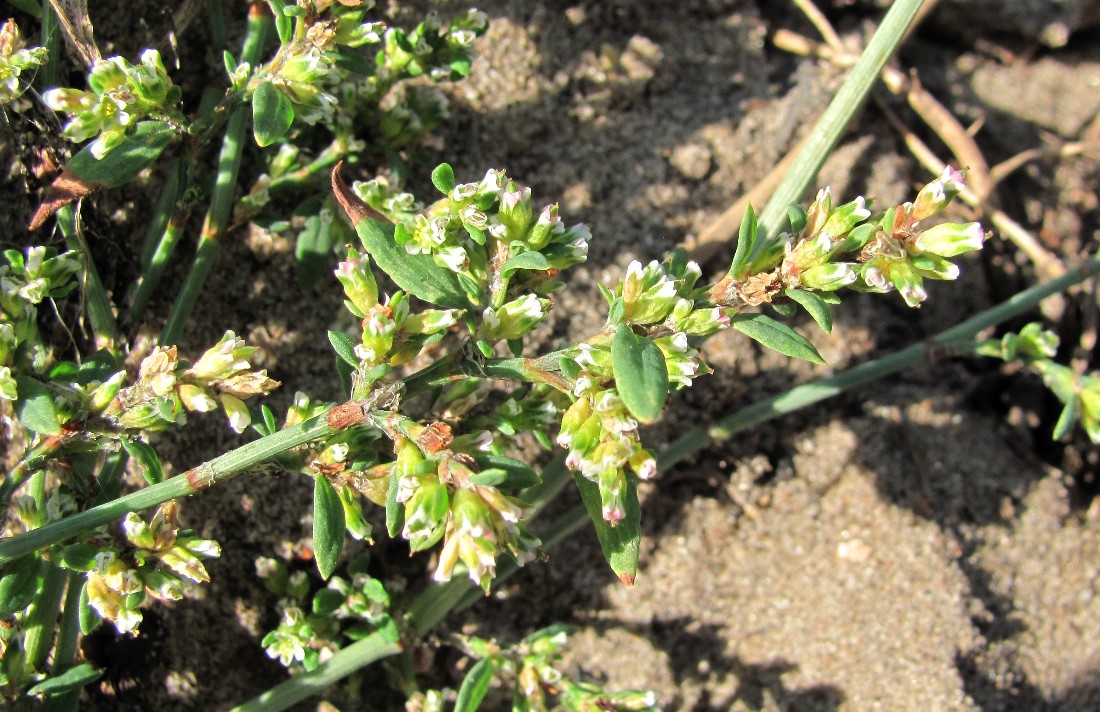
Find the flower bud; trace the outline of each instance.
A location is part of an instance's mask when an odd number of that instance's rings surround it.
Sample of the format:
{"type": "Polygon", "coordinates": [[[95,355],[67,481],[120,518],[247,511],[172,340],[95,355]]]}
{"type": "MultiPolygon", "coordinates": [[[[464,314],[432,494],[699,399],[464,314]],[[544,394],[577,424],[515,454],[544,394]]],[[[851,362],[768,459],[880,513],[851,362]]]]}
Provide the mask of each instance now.
{"type": "Polygon", "coordinates": [[[529,231],[525,240],[527,246],[533,250],[540,250],[549,243],[552,233],[563,230],[561,219],[558,214],[558,204],[545,206],[534,224],[529,231]]]}
{"type": "MultiPolygon", "coordinates": [[[[96,414],[103,412],[111,403],[114,400],[126,378],[126,371],[120,371],[98,386],[89,394],[89,411],[96,414]]],[[[0,376],[0,381],[2,381],[2,376],[0,376]]]]}
{"type": "Polygon", "coordinates": [[[499,216],[501,224],[505,226],[508,236],[511,240],[522,240],[526,234],[533,218],[533,210],[531,204],[531,188],[520,189],[510,183],[506,189],[501,192],[500,197],[499,216]]]}
{"type": "Polygon", "coordinates": [[[846,235],[857,225],[871,215],[866,199],[860,196],[853,201],[838,207],[832,211],[820,232],[836,241],[846,235]]]}
{"type": "Polygon", "coordinates": [[[4,366],[0,366],[0,399],[13,401],[18,398],[17,383],[12,375],[10,367],[4,366]]]}
{"type": "Polygon", "coordinates": [[[237,397],[227,393],[221,393],[219,398],[228,418],[231,429],[238,433],[243,433],[251,422],[251,416],[245,403],[237,397]]]}
{"type": "Polygon", "coordinates": [[[934,226],[920,233],[912,244],[920,251],[944,257],[952,257],[965,252],[980,249],[985,239],[985,233],[980,224],[976,222],[969,223],[945,223],[934,226]]]}
{"type": "Polygon", "coordinates": [[[209,412],[216,409],[218,405],[217,401],[203,388],[192,384],[182,384],[178,390],[180,399],[186,409],[193,412],[209,412]]]}
{"type": "Polygon", "coordinates": [[[222,338],[215,346],[208,349],[192,367],[187,371],[187,375],[199,382],[207,382],[218,379],[228,378],[236,373],[251,368],[248,360],[255,351],[255,347],[250,347],[232,331],[226,331],[222,338]]]}
{"type": "Polygon", "coordinates": [[[362,317],[378,302],[378,288],[367,258],[361,255],[353,248],[348,248],[348,259],[340,263],[335,273],[343,288],[350,304],[354,306],[356,315],[362,317]]]}
{"type": "Polygon", "coordinates": [[[413,551],[419,551],[432,546],[443,536],[450,503],[449,491],[446,485],[440,482],[436,474],[432,473],[418,479],[418,486],[405,503],[405,523],[402,533],[403,537],[408,540],[413,551]]]}
{"type": "Polygon", "coordinates": [[[941,210],[948,205],[965,186],[964,179],[964,174],[948,165],[939,177],[922,188],[912,204],[907,204],[907,217],[910,221],[915,222],[922,220],[941,210]]]}
{"type": "Polygon", "coordinates": [[[806,216],[806,224],[801,236],[808,237],[816,236],[823,228],[829,216],[832,206],[831,188],[825,187],[818,192],[814,201],[808,210],[806,216]]]}
{"type": "Polygon", "coordinates": [[[676,305],[677,290],[675,282],[667,276],[659,263],[653,260],[643,269],[639,261],[635,260],[628,267],[627,274],[621,285],[621,295],[624,304],[623,321],[638,324],[648,324],[662,321],[676,305]]]}
{"type": "Polygon", "coordinates": [[[488,341],[517,339],[529,332],[545,317],[550,304],[549,300],[540,298],[532,294],[526,294],[496,309],[489,307],[483,313],[482,323],[478,330],[479,336],[488,341]]]}
{"type": "Polygon", "coordinates": [[[804,288],[821,291],[834,291],[855,282],[859,278],[851,263],[827,263],[804,270],[798,276],[799,281],[804,288]]]}

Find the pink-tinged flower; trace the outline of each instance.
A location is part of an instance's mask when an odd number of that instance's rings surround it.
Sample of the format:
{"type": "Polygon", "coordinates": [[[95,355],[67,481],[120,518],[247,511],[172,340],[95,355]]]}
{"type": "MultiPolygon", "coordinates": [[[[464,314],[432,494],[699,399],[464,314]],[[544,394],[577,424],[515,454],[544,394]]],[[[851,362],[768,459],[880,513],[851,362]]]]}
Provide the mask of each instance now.
{"type": "Polygon", "coordinates": [[[981,249],[986,236],[985,232],[978,222],[969,223],[945,223],[934,226],[920,233],[912,243],[921,252],[929,253],[946,257],[951,257],[973,250],[981,249]]]}

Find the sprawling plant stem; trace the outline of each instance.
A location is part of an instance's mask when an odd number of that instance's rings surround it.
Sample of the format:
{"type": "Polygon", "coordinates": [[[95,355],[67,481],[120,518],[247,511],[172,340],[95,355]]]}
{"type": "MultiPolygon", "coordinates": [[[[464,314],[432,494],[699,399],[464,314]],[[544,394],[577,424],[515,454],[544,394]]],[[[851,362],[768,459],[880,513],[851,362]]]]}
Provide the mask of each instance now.
{"type": "MultiPolygon", "coordinates": [[[[206,279],[216,261],[221,249],[220,242],[232,213],[236,184],[244,146],[248,138],[247,132],[249,116],[248,107],[236,107],[228,120],[218,163],[215,185],[210,206],[205,219],[195,259],[159,338],[159,343],[163,345],[175,344],[199,297],[206,279]]],[[[265,38],[271,23],[268,13],[257,5],[250,11],[241,61],[255,65],[261,57],[265,38]]]]}

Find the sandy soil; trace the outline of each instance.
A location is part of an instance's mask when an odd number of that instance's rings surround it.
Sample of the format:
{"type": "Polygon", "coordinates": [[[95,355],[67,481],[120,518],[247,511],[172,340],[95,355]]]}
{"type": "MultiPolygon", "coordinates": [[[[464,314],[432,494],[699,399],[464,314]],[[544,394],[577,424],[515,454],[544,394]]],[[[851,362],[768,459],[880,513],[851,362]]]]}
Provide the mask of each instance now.
{"type": "MultiPolygon", "coordinates": [[[[568,540],[495,593],[448,623],[448,629],[516,640],[537,627],[560,621],[578,625],[569,665],[610,685],[652,688],[668,710],[1093,710],[1100,706],[1100,508],[1093,506],[1097,453],[1081,438],[1055,446],[1048,441],[1057,406],[1033,377],[989,363],[944,362],[883,381],[711,448],[661,476],[645,497],[643,557],[636,586],[626,589],[607,570],[589,530],[568,540]]],[[[493,21],[470,80],[450,89],[453,117],[413,156],[414,188],[427,195],[430,167],[446,159],[462,180],[502,166],[544,200],[560,200],[566,220],[590,223],[594,236],[589,265],[576,269],[555,313],[547,344],[588,334],[600,324],[596,283],[613,281],[631,259],[652,260],[701,230],[774,165],[822,111],[842,76],[830,66],[780,53],[768,40],[779,27],[814,35],[807,21],[783,3],[719,0],[506,3],[482,2],[493,21]]],[[[257,642],[274,620],[274,601],[253,576],[254,556],[293,556],[309,538],[310,482],[286,475],[244,477],[185,503],[184,518],[225,547],[198,599],[150,611],[136,640],[97,632],[85,652],[108,669],[107,681],[88,700],[88,709],[217,709],[247,699],[282,678],[257,642]]],[[[997,34],[931,17],[898,60],[976,131],[990,164],[1029,148],[1100,136],[1100,41],[1084,29],[1055,51],[1015,33],[997,34]]],[[[1003,298],[1035,278],[1010,245],[994,242],[977,258],[965,259],[959,282],[935,285],[924,309],[908,311],[896,296],[846,299],[831,336],[800,323],[830,364],[818,369],[761,351],[737,333],[709,341],[704,354],[717,372],[675,400],[666,419],[648,432],[652,445],[753,400],[915,342],[1003,298]]],[[[338,313],[340,298],[334,283],[297,295],[291,246],[242,229],[234,234],[181,346],[196,350],[232,327],[262,347],[262,364],[287,385],[270,400],[277,413],[296,390],[338,398],[325,331],[338,313]]],[[[998,204],[1070,263],[1097,239],[1097,162],[1080,156],[1031,162],[999,186],[998,204]]],[[[873,106],[855,125],[820,177],[842,196],[865,194],[896,203],[928,178],[873,106]]],[[[133,193],[105,197],[89,220],[112,283],[124,287],[149,200],[133,193]]],[[[157,444],[177,472],[229,448],[234,440],[213,428],[161,436],[157,444]]],[[[873,3],[839,3],[830,12],[845,40],[857,45],[880,16],[873,3]]],[[[105,15],[96,31],[125,52],[155,41],[163,19],[154,12],[138,31],[113,35],[105,15]]],[[[457,685],[453,654],[431,646],[422,651],[428,685],[457,685]]],[[[399,698],[372,691],[358,705],[336,692],[340,709],[399,709],[399,698]]],[[[1087,318],[1071,306],[1057,327],[1072,345],[1087,318]]],[[[396,568],[415,591],[426,558],[396,568]]],[[[415,16],[415,3],[393,3],[398,21],[415,16]]],[[[360,690],[383,689],[384,674],[373,670],[360,690]]],[[[183,47],[202,47],[204,29],[195,27],[183,47]]],[[[171,289],[153,309],[163,319],[171,289]]]]}

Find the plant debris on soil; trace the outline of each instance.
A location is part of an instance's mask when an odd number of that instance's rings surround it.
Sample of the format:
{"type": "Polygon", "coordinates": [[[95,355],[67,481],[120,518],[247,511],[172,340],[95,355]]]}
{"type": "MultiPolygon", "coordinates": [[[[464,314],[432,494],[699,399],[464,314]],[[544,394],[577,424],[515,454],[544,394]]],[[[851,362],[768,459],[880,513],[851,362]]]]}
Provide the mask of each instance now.
{"type": "MultiPolygon", "coordinates": [[[[1062,444],[1049,441],[1059,405],[1034,376],[996,362],[947,359],[856,390],[707,449],[644,486],[642,559],[635,586],[623,587],[609,570],[588,527],[459,616],[452,616],[416,656],[423,686],[457,688],[462,674],[443,633],[465,632],[513,643],[540,626],[562,621],[579,627],[568,653],[572,671],[615,688],[653,688],[663,708],[701,710],[1100,710],[1100,511],[1096,451],[1080,433],[1062,444]]],[[[632,259],[655,260],[700,231],[768,172],[813,125],[844,75],[826,62],[784,54],[769,43],[778,28],[818,37],[793,4],[747,0],[489,2],[478,4],[492,18],[469,79],[448,87],[452,116],[407,156],[413,193],[431,195],[430,170],[445,160],[464,181],[501,167],[545,202],[560,201],[564,219],[589,223],[594,235],[588,264],[571,271],[542,338],[547,349],[600,328],[604,306],[596,285],[613,283],[632,259]]],[[[1100,47],[1095,2],[1062,7],[1067,16],[997,13],[986,2],[943,2],[908,40],[894,66],[910,72],[970,129],[990,166],[1031,148],[1043,151],[1000,183],[991,200],[1071,267],[1095,247],[1099,225],[1100,47]],[[1085,150],[1061,156],[1057,148],[1071,141],[1085,150]]],[[[254,558],[275,555],[309,571],[311,483],[305,477],[255,472],[183,501],[182,519],[222,545],[222,557],[207,564],[213,581],[179,604],[148,608],[138,637],[123,637],[106,626],[84,641],[84,654],[107,673],[86,695],[86,710],[223,709],[264,691],[285,677],[258,642],[276,622],[276,601],[254,575],[254,558]]],[[[757,399],[919,341],[1037,281],[1033,268],[1011,244],[994,237],[980,255],[963,259],[959,281],[935,284],[923,309],[908,310],[896,295],[852,295],[838,309],[832,335],[797,321],[830,365],[818,368],[762,350],[736,331],[710,339],[702,353],[715,372],[672,400],[663,420],[642,433],[650,448],[757,399]]],[[[226,237],[221,260],[180,342],[181,352],[194,355],[232,328],[260,349],[255,363],[286,385],[266,401],[280,413],[298,389],[322,400],[341,398],[325,331],[336,321],[342,297],[335,279],[298,293],[292,244],[243,224],[226,237]]],[[[885,206],[903,200],[929,179],[877,106],[870,103],[819,176],[842,199],[866,194],[885,206]]],[[[118,299],[136,274],[136,257],[158,181],[86,199],[83,212],[95,260],[118,299]]],[[[104,56],[166,46],[167,16],[157,3],[101,2],[89,8],[104,56]]],[[[174,475],[239,443],[220,423],[196,418],[191,426],[154,442],[174,475]]],[[[190,98],[220,77],[221,57],[200,17],[177,37],[180,68],[169,70],[190,98]]],[[[881,1],[821,3],[846,43],[857,51],[882,16],[881,1]]],[[[403,697],[387,691],[385,672],[377,665],[353,688],[326,693],[339,709],[403,709],[403,697]]],[[[431,563],[379,535],[378,576],[419,591],[431,563]]],[[[1086,287],[1053,324],[1069,357],[1083,332],[1096,328],[1095,294],[1086,287]]],[[[2,224],[6,241],[26,245],[48,238],[24,230],[36,198],[10,181],[2,224]]],[[[154,339],[175,294],[163,287],[133,343],[154,339]]],[[[946,150],[906,106],[884,92],[881,97],[945,159],[946,150]]],[[[395,24],[414,22],[429,3],[393,1],[384,6],[395,24]]],[[[430,4],[445,14],[468,6],[450,1],[430,4]]],[[[178,284],[187,266],[180,259],[166,285],[178,284]]],[[[241,181],[254,179],[257,167],[245,163],[241,181]]]]}

